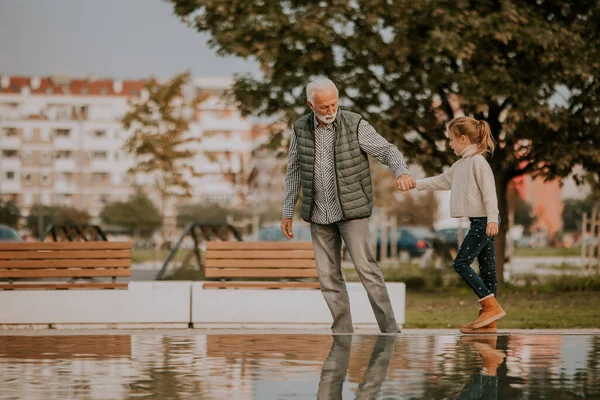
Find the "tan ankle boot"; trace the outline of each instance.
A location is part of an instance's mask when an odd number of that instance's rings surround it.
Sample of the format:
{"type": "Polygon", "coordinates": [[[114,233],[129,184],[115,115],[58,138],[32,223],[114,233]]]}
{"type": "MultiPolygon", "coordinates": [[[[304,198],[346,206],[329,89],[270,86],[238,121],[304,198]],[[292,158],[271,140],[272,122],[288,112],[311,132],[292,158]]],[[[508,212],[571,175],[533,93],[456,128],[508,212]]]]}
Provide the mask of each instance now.
{"type": "Polygon", "coordinates": [[[494,295],[488,297],[479,301],[483,310],[481,314],[471,325],[474,329],[478,329],[483,327],[505,316],[507,314],[503,309],[498,303],[494,295]]]}
{"type": "MultiPolygon", "coordinates": [[[[496,322],[495,322],[490,323],[490,324],[478,329],[474,329],[471,324],[464,325],[460,327],[460,332],[464,334],[488,334],[497,333],[497,327],[496,322]]],[[[483,311],[480,307],[478,315],[480,316],[483,311]]]]}

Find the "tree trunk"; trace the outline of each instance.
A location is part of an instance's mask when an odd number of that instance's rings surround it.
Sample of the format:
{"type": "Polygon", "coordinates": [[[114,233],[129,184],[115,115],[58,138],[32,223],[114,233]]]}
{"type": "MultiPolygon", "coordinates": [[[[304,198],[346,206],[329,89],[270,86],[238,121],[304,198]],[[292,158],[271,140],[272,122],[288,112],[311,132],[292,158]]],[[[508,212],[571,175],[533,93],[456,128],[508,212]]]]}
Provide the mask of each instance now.
{"type": "Polygon", "coordinates": [[[495,240],[496,258],[496,271],[498,284],[501,288],[504,284],[504,267],[506,256],[506,251],[507,235],[509,226],[508,219],[508,198],[507,193],[508,181],[502,172],[495,175],[496,188],[500,219],[499,232],[495,240]]]}

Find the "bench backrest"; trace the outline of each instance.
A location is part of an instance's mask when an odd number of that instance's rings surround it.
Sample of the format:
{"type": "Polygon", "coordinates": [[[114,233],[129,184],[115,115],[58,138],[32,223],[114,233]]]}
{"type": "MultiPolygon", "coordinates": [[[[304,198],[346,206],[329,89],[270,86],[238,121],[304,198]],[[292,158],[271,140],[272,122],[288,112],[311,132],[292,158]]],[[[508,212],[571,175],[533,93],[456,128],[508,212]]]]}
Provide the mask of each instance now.
{"type": "MultiPolygon", "coordinates": [[[[117,277],[129,277],[131,273],[131,242],[94,242],[10,242],[0,243],[0,280],[16,280],[20,283],[27,279],[52,278],[111,278],[115,283],[117,277]]],[[[122,283],[113,287],[123,287],[122,283]]],[[[27,285],[19,284],[22,288],[27,285]]],[[[7,284],[2,287],[7,288],[7,284]]]]}
{"type": "Polygon", "coordinates": [[[317,274],[315,260],[311,242],[214,242],[208,241],[206,245],[205,274],[206,278],[229,278],[240,277],[263,278],[316,278],[317,274]]]}

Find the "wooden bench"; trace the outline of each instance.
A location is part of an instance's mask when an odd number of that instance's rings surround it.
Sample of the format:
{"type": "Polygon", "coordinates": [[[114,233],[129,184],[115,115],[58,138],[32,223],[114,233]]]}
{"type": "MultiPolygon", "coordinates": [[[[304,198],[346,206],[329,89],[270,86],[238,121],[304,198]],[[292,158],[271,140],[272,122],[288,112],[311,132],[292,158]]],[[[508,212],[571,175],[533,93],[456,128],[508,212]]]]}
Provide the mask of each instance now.
{"type": "Polygon", "coordinates": [[[27,337],[14,335],[8,336],[0,336],[0,358],[33,359],[47,359],[51,360],[64,359],[100,359],[127,358],[131,357],[131,335],[52,335],[36,336],[32,335],[27,337]]]}
{"type": "Polygon", "coordinates": [[[212,279],[219,278],[220,282],[205,282],[203,288],[255,288],[262,289],[302,288],[319,289],[319,283],[314,279],[310,282],[300,281],[309,278],[317,278],[317,273],[314,255],[311,242],[240,242],[226,241],[222,242],[206,241],[205,274],[206,278],[212,279]],[[260,281],[224,281],[233,278],[260,278],[260,281]]]}
{"type": "Polygon", "coordinates": [[[108,242],[92,241],[90,242],[41,242],[37,243],[21,242],[0,243],[0,289],[127,289],[128,282],[117,282],[117,278],[131,276],[131,242],[108,242]],[[111,278],[107,281],[103,281],[99,278],[111,278]]]}

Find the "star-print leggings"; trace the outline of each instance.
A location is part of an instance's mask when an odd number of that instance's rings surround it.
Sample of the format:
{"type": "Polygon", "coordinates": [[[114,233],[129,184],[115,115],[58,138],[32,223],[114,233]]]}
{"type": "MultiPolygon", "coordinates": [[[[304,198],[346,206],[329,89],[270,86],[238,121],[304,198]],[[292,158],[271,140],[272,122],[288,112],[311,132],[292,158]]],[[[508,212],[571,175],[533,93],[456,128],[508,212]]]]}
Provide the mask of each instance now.
{"type": "Polygon", "coordinates": [[[471,222],[470,229],[463,242],[456,256],[453,266],[455,270],[470,287],[480,299],[492,294],[496,295],[497,284],[496,273],[496,258],[494,237],[488,237],[486,233],[487,217],[477,217],[475,218],[469,218],[471,222]],[[476,257],[479,264],[480,273],[479,275],[470,267],[476,257]]]}

